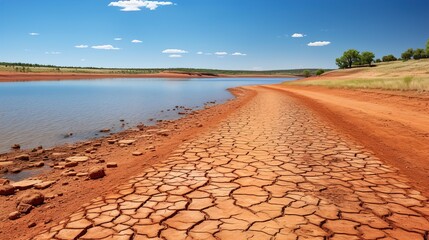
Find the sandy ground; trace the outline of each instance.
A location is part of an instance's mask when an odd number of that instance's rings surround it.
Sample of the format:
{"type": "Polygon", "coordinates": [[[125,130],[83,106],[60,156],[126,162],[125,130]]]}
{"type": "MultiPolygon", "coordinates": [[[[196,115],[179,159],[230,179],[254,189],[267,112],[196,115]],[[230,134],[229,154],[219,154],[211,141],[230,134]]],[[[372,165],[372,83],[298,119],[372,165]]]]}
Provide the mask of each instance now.
{"type": "Polygon", "coordinates": [[[218,76],[200,74],[196,73],[189,74],[171,73],[143,74],[89,74],[67,73],[27,73],[5,72],[0,72],[0,82],[10,82],[33,81],[60,80],[69,80],[88,79],[123,78],[174,78],[178,79],[187,78],[211,78],[215,77],[234,78],[288,78],[292,78],[297,76],[289,75],[216,75],[218,76]]]}
{"type": "Polygon", "coordinates": [[[425,93],[396,91],[329,89],[321,87],[308,87],[279,85],[271,88],[279,89],[298,98],[310,108],[317,112],[325,119],[337,128],[374,152],[387,163],[396,167],[409,177],[415,186],[429,196],[429,117],[429,94],[425,93]]]}
{"type": "Polygon", "coordinates": [[[429,231],[428,182],[428,130],[429,95],[411,92],[363,91],[277,85],[240,89],[236,92],[237,100],[196,113],[177,121],[162,123],[156,127],[121,133],[110,138],[138,140],[131,145],[124,147],[108,143],[106,139],[52,149],[47,153],[66,152],[66,156],[75,155],[88,155],[91,160],[73,168],[77,172],[84,172],[93,166],[105,166],[106,162],[118,162],[118,168],[107,169],[107,176],[98,180],[88,180],[74,176],[60,176],[66,169],[59,169],[39,177],[43,181],[55,179],[57,183],[41,192],[50,197],[44,204],[17,220],[7,220],[7,215],[15,209],[17,198],[30,189],[9,197],[0,197],[0,239],[27,239],[45,230],[39,239],[61,238],[66,235],[83,239],[102,239],[113,235],[121,239],[146,239],[150,237],[170,239],[183,239],[187,236],[196,239],[268,239],[295,239],[299,236],[315,239],[379,239],[385,237],[392,239],[426,239],[429,231]],[[135,150],[143,151],[143,156],[131,156],[135,150]],[[28,228],[29,222],[37,225],[28,228]]]}
{"type": "Polygon", "coordinates": [[[280,91],[258,87],[252,87],[257,94],[248,102],[221,121],[213,128],[200,133],[194,138],[186,140],[165,158],[153,164],[115,189],[92,200],[58,223],[51,225],[34,239],[234,239],[380,239],[407,239],[426,240],[429,229],[429,201],[411,186],[407,178],[397,169],[384,162],[365,147],[358,144],[323,119],[299,100],[280,91]]]}

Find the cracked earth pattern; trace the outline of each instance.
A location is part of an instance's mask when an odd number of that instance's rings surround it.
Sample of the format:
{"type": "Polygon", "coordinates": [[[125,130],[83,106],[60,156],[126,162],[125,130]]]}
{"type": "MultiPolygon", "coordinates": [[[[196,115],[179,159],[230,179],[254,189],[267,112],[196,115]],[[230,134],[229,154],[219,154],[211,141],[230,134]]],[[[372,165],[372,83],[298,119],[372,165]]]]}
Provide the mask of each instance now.
{"type": "Polygon", "coordinates": [[[185,143],[163,162],[152,166],[117,189],[115,193],[97,198],[54,227],[38,235],[34,239],[173,239],[253,239],[257,240],[270,239],[330,239],[334,240],[373,239],[428,240],[429,212],[427,199],[407,184],[406,178],[398,174],[397,170],[384,164],[369,152],[338,134],[292,98],[278,92],[257,87],[258,94],[252,101],[222,122],[218,128],[185,143]]]}

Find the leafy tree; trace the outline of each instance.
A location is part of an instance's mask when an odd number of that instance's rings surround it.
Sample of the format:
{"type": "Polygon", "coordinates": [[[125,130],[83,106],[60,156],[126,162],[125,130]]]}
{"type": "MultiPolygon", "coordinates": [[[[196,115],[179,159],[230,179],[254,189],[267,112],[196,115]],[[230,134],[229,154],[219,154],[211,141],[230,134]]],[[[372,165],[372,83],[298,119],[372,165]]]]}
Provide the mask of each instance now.
{"type": "Polygon", "coordinates": [[[429,38],[426,44],[426,56],[429,57],[429,38]]]}
{"type": "Polygon", "coordinates": [[[365,51],[361,53],[360,58],[362,62],[362,63],[367,64],[370,66],[371,66],[372,62],[374,62],[375,55],[374,54],[374,53],[367,51],[365,51]]]}
{"type": "Polygon", "coordinates": [[[320,69],[316,71],[316,75],[318,76],[322,75],[325,71],[321,69],[320,69]]]}
{"type": "Polygon", "coordinates": [[[411,48],[405,51],[405,52],[401,54],[401,58],[405,61],[412,59],[410,58],[413,57],[414,53],[414,50],[411,48]]]}
{"type": "Polygon", "coordinates": [[[379,58],[374,61],[377,63],[383,62],[381,60],[381,59],[379,59],[379,58]]]}
{"type": "Polygon", "coordinates": [[[344,69],[348,67],[348,64],[344,56],[341,57],[336,59],[336,64],[340,69],[344,69]]]}
{"type": "Polygon", "coordinates": [[[310,77],[311,75],[310,71],[309,70],[305,70],[303,73],[306,78],[310,77]]]}
{"type": "Polygon", "coordinates": [[[345,51],[343,55],[344,59],[347,63],[347,65],[350,69],[351,68],[353,63],[359,61],[359,51],[358,51],[354,49],[348,49],[350,50],[345,51]]]}
{"type": "Polygon", "coordinates": [[[390,54],[391,55],[387,55],[382,57],[382,61],[385,62],[396,61],[397,59],[394,55],[390,54]]]}
{"type": "Polygon", "coordinates": [[[419,48],[415,50],[413,54],[413,58],[416,60],[418,60],[422,58],[425,58],[426,57],[425,52],[425,51],[426,50],[422,49],[419,48]]]}

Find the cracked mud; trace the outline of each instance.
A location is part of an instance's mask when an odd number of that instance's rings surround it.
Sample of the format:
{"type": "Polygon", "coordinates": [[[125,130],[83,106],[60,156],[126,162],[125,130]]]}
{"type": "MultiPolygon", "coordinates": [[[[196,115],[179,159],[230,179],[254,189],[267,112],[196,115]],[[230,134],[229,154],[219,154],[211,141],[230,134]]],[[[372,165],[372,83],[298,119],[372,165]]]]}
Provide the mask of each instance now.
{"type": "Polygon", "coordinates": [[[407,183],[407,179],[395,169],[386,165],[364,148],[357,145],[328,126],[294,99],[276,91],[260,88],[254,88],[259,93],[253,100],[226,119],[215,129],[183,144],[165,160],[153,165],[117,188],[116,192],[93,200],[78,211],[32,239],[235,239],[337,239],[401,239],[427,240],[429,228],[429,209],[427,199],[407,183]]]}

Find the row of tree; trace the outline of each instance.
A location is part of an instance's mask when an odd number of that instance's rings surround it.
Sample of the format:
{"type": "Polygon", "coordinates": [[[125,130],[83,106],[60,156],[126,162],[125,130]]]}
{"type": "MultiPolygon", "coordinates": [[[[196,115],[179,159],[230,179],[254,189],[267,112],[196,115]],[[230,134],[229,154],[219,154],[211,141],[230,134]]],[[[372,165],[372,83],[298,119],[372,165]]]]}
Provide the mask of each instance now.
{"type": "Polygon", "coordinates": [[[374,60],[375,56],[372,52],[365,51],[361,53],[354,49],[350,49],[344,52],[342,57],[336,59],[336,65],[341,69],[350,68],[354,65],[363,65],[367,64],[371,66],[373,62],[388,62],[393,61],[402,60],[406,61],[412,59],[418,60],[424,58],[429,58],[429,39],[426,44],[426,49],[417,48],[415,50],[411,48],[407,50],[401,54],[401,58],[397,58],[391,54],[384,56],[380,59],[374,60]]]}

